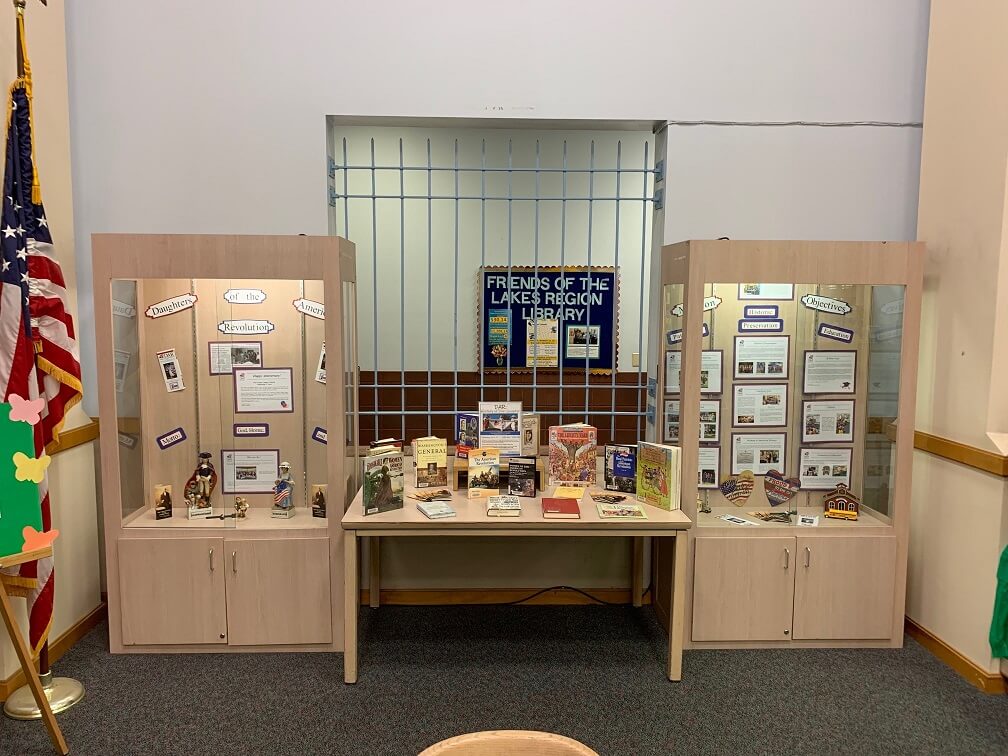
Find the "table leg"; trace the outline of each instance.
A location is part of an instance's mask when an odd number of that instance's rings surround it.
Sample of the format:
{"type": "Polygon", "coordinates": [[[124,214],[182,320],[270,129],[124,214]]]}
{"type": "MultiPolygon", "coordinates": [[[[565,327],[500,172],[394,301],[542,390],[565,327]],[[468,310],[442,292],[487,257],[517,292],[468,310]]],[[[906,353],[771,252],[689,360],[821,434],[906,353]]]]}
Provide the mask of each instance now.
{"type": "Polygon", "coordinates": [[[632,602],[634,607],[638,607],[642,606],[643,598],[643,566],[644,544],[644,537],[632,537],[632,602]]]}
{"type": "Polygon", "coordinates": [[[40,711],[52,743],[57,752],[64,756],[70,752],[52,710],[41,683],[29,648],[13,615],[12,607],[5,586],[0,581],[0,611],[24,673],[29,687],[40,711]]]}
{"type": "Polygon", "coordinates": [[[377,536],[373,536],[368,539],[369,543],[369,604],[371,608],[378,608],[380,605],[380,538],[377,536]]]}
{"type": "Polygon", "coordinates": [[[344,537],[344,683],[357,683],[358,652],[357,637],[358,629],[358,607],[360,600],[358,561],[358,545],[357,532],[353,530],[346,530],[344,537]]]}
{"type": "Polygon", "coordinates": [[[681,530],[676,532],[674,543],[674,562],[671,599],[670,603],[669,660],[668,676],[670,681],[680,681],[682,676],[682,662],[684,623],[685,599],[685,583],[687,548],[687,535],[685,531],[681,530]]]}

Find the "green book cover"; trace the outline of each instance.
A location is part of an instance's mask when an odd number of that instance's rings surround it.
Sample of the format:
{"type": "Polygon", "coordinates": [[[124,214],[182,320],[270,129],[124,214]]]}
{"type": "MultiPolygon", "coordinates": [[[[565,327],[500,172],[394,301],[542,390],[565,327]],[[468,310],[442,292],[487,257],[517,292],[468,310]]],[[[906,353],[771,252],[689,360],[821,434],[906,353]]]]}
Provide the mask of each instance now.
{"type": "Polygon", "coordinates": [[[0,490],[4,493],[0,498],[0,556],[9,556],[21,552],[24,543],[23,528],[28,525],[40,532],[42,528],[42,523],[38,484],[29,479],[17,480],[18,467],[14,456],[21,455],[22,478],[34,461],[34,433],[33,426],[21,421],[10,420],[11,404],[0,402],[0,490]]]}

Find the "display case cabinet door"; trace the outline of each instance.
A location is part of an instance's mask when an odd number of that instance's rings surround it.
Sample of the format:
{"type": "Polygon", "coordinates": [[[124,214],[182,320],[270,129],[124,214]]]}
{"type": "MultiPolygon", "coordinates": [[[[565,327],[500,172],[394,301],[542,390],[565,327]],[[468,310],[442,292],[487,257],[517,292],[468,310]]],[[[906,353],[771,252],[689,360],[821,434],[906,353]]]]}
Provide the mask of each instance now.
{"type": "Polygon", "coordinates": [[[697,537],[695,543],[692,641],[787,641],[791,638],[795,559],[795,537],[738,538],[728,537],[697,537]]]}
{"type": "Polygon", "coordinates": [[[229,645],[246,645],[327,644],[332,642],[332,614],[329,554],[329,537],[313,538],[245,539],[226,539],[225,544],[229,645]]]}
{"type": "Polygon", "coordinates": [[[118,542],[120,596],[123,645],[138,645],[223,644],[227,642],[223,548],[224,543],[222,538],[183,538],[179,539],[121,538],[118,542]]]}
{"type": "Polygon", "coordinates": [[[868,640],[887,639],[892,637],[896,538],[887,536],[846,536],[842,537],[797,537],[798,557],[795,580],[794,637],[801,640],[861,639],[868,640]]]}

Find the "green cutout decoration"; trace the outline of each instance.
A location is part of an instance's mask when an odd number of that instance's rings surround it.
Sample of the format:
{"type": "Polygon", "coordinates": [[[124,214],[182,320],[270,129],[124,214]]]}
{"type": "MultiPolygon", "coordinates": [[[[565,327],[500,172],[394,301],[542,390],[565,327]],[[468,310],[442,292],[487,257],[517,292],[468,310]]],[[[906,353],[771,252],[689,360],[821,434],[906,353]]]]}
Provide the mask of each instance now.
{"type": "Polygon", "coordinates": [[[10,419],[11,404],[0,402],[0,557],[21,553],[24,543],[23,529],[28,525],[38,531],[42,530],[42,520],[38,485],[28,480],[18,481],[15,476],[16,468],[13,458],[18,451],[30,458],[35,456],[33,426],[27,423],[10,419]]]}

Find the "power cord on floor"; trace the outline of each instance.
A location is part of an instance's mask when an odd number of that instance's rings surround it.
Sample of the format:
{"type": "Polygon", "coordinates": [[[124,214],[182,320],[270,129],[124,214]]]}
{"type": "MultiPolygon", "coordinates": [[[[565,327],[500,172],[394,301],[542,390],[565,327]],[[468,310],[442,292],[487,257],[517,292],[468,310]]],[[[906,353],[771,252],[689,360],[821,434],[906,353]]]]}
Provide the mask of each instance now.
{"type": "MultiPolygon", "coordinates": [[[[624,606],[625,602],[615,602],[607,601],[576,587],[564,585],[558,585],[541,589],[525,597],[509,602],[503,602],[501,605],[509,606],[522,604],[550,591],[559,590],[573,591],[601,605],[614,606],[624,606]]],[[[642,593],[642,598],[650,593],[651,589],[651,585],[642,593]]]]}

